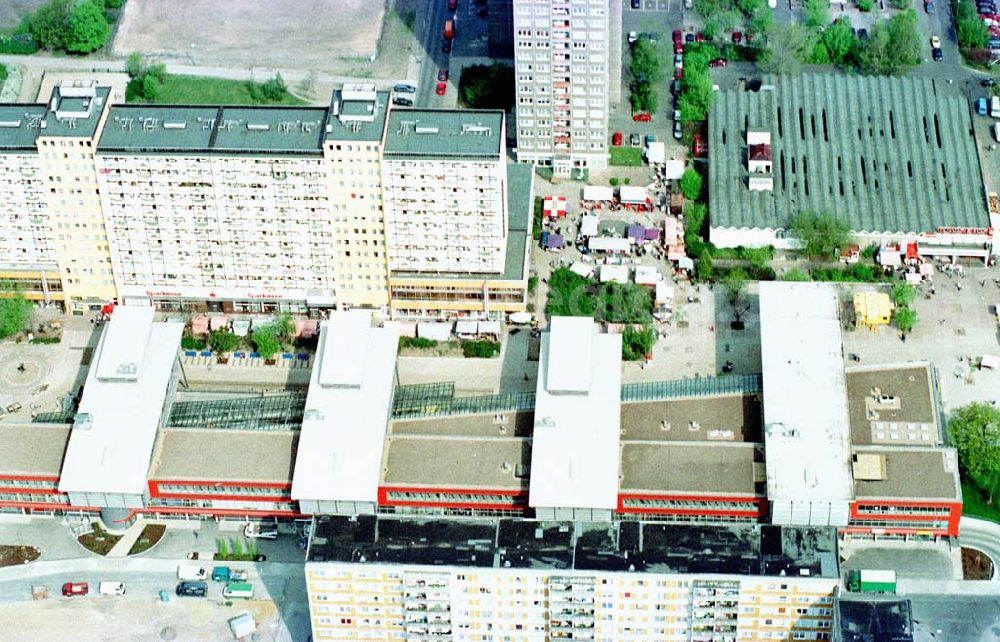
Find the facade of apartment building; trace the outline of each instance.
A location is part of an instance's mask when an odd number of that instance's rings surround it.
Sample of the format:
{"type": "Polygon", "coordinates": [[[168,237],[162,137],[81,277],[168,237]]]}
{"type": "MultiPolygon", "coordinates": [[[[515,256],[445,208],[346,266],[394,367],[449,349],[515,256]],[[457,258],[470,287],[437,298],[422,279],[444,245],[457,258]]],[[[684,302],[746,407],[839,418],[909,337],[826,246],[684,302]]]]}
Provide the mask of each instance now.
{"type": "Polygon", "coordinates": [[[517,157],[519,161],[550,167],[558,175],[569,176],[576,168],[602,169],[608,164],[609,80],[613,45],[609,37],[611,13],[608,0],[513,0],[515,71],[516,75],[517,157]]]}
{"type": "MultiPolygon", "coordinates": [[[[525,310],[527,272],[506,269],[526,262],[527,244],[521,241],[518,260],[509,259],[508,182],[502,112],[452,111],[400,112],[393,125],[421,118],[436,126],[408,125],[399,132],[386,127],[389,95],[366,85],[350,84],[335,92],[330,107],[218,107],[119,105],[109,89],[90,82],[65,82],[56,87],[50,104],[4,107],[0,112],[0,173],[5,201],[0,214],[0,243],[5,251],[0,277],[13,281],[33,300],[61,303],[78,311],[117,299],[127,304],[151,304],[166,310],[261,313],[359,307],[417,315],[491,315],[481,297],[451,297],[452,291],[483,290],[483,279],[498,281],[505,305],[494,306],[492,315],[525,310]],[[418,305],[389,306],[391,258],[405,283],[396,289],[420,292],[418,305]],[[455,289],[437,287],[442,276],[458,283],[455,289]],[[416,141],[437,154],[409,148],[416,141]],[[413,273],[431,278],[406,283],[413,273]]],[[[526,212],[510,218],[522,224],[513,236],[527,237],[526,212]]],[[[517,206],[530,208],[531,200],[518,193],[517,206]]]]}
{"type": "Polygon", "coordinates": [[[314,639],[336,641],[405,639],[522,642],[563,639],[584,639],[604,642],[660,640],[709,642],[717,640],[830,640],[834,596],[839,581],[835,578],[786,578],[551,570],[438,567],[400,564],[361,565],[332,562],[307,562],[306,577],[314,639]]]}

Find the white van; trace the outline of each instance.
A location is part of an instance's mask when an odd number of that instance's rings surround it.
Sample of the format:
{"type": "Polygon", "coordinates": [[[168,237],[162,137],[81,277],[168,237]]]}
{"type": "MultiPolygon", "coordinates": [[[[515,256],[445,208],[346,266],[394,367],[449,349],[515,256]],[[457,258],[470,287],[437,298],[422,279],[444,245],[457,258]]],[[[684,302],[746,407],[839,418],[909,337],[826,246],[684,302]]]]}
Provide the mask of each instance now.
{"type": "Polygon", "coordinates": [[[223,588],[223,596],[226,598],[237,598],[252,599],[254,594],[254,588],[251,584],[242,582],[230,582],[223,588]]]}
{"type": "Polygon", "coordinates": [[[994,123],[994,136],[996,141],[1000,142],[1000,123],[994,123]]]}
{"type": "Polygon", "coordinates": [[[1000,118],[1000,97],[996,96],[992,96],[990,102],[990,116],[993,118],[1000,118]]]}
{"type": "Polygon", "coordinates": [[[203,581],[207,579],[208,575],[207,571],[203,568],[192,565],[180,565],[178,568],[177,575],[178,579],[188,581],[203,581]]]}
{"type": "Polygon", "coordinates": [[[120,596],[125,594],[125,588],[123,582],[117,582],[103,581],[99,583],[99,594],[106,596],[120,596]]]}

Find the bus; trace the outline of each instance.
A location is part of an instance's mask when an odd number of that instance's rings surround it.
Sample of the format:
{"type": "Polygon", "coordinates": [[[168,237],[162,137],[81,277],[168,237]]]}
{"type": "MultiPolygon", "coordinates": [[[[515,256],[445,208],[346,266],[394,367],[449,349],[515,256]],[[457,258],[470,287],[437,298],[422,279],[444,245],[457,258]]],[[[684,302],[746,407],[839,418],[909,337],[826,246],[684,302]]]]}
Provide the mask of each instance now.
{"type": "Polygon", "coordinates": [[[252,599],[254,594],[254,589],[252,585],[248,583],[236,582],[231,582],[227,584],[223,590],[223,596],[226,598],[237,598],[252,599]]]}

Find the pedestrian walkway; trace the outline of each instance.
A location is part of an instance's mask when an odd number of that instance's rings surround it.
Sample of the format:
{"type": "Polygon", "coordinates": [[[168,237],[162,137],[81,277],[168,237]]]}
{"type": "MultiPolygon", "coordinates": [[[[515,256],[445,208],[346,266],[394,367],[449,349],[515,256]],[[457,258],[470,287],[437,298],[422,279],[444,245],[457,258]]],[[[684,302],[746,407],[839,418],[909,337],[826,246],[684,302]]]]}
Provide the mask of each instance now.
{"type": "Polygon", "coordinates": [[[106,555],[109,558],[116,558],[127,557],[134,544],[136,543],[147,525],[161,524],[169,528],[169,523],[163,521],[139,519],[128,528],[118,541],[106,555]]]}

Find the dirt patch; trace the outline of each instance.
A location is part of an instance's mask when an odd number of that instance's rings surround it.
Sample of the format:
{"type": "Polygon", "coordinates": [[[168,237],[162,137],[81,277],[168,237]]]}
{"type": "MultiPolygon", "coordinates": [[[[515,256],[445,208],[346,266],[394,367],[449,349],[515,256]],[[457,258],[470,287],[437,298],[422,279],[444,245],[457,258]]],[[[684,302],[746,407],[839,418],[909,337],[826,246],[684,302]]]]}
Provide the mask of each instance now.
{"type": "Polygon", "coordinates": [[[993,577],[994,565],[990,557],[976,549],[964,547],[961,550],[963,573],[963,579],[968,580],[989,580],[993,577]]]}
{"type": "Polygon", "coordinates": [[[26,563],[36,560],[40,555],[40,551],[36,548],[28,546],[4,545],[0,545],[0,567],[20,565],[26,563]]]}
{"type": "Polygon", "coordinates": [[[18,25],[24,17],[33,12],[39,7],[47,2],[47,0],[3,0],[0,4],[0,29],[6,29],[14,27],[18,25]]]}
{"type": "Polygon", "coordinates": [[[159,542],[166,530],[166,526],[162,524],[147,524],[143,529],[140,535],[128,553],[129,556],[142,553],[151,548],[159,542]]]}
{"type": "Polygon", "coordinates": [[[141,51],[152,56],[202,65],[253,67],[264,61],[269,68],[330,69],[332,60],[348,58],[370,60],[375,56],[385,16],[385,3],[377,0],[287,0],[278,3],[267,0],[233,0],[221,3],[214,0],[131,0],[125,5],[113,46],[113,53],[123,56],[133,51],[141,51]]]}
{"type": "Polygon", "coordinates": [[[108,553],[121,538],[120,536],[107,533],[96,521],[92,523],[93,532],[79,536],[77,541],[87,549],[99,555],[104,556],[108,553]]]}

